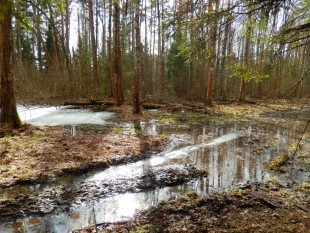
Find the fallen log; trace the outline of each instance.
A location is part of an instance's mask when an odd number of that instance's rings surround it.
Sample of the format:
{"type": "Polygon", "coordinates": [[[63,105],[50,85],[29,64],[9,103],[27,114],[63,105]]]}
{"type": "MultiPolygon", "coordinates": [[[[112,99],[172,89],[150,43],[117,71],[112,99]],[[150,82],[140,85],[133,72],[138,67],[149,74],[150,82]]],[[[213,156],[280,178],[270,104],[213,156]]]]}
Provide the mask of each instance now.
{"type": "MultiPolygon", "coordinates": [[[[66,106],[69,105],[78,106],[97,105],[113,106],[116,105],[116,102],[107,100],[97,100],[85,99],[82,99],[78,100],[68,100],[64,102],[65,107],[66,106]]],[[[158,109],[163,108],[167,105],[155,103],[142,103],[141,106],[145,109],[149,109],[147,110],[154,109],[158,109]]]]}
{"type": "Polygon", "coordinates": [[[144,109],[149,109],[147,110],[156,109],[160,109],[165,107],[167,105],[162,104],[152,103],[143,103],[142,106],[144,109]]]}
{"type": "Polygon", "coordinates": [[[116,102],[107,100],[93,100],[87,99],[84,99],[80,100],[69,100],[64,102],[64,105],[72,105],[77,106],[94,105],[102,105],[111,106],[116,105],[116,102]]]}
{"type": "Polygon", "coordinates": [[[274,198],[271,197],[266,195],[267,194],[260,193],[256,191],[251,191],[250,194],[251,195],[262,202],[263,203],[272,209],[278,208],[282,208],[283,206],[283,204],[274,198]]]}
{"type": "MultiPolygon", "coordinates": [[[[144,103],[143,102],[139,105],[143,107],[143,109],[149,110],[156,109],[160,109],[164,108],[169,111],[175,112],[182,111],[190,111],[204,113],[210,112],[210,109],[202,104],[178,103],[161,104],[157,103],[150,103],[152,102],[144,103]]],[[[83,106],[89,106],[87,105],[96,106],[94,105],[103,106],[112,106],[116,105],[116,102],[109,100],[101,100],[83,99],[80,99],[76,100],[68,100],[64,102],[64,105],[83,106]]]]}

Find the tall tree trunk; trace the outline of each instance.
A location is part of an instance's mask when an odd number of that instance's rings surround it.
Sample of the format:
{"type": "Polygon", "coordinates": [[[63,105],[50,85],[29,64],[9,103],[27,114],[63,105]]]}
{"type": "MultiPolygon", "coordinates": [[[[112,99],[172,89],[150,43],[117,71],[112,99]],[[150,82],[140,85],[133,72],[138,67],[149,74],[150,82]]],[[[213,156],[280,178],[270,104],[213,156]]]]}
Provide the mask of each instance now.
{"type": "Polygon", "coordinates": [[[69,6],[70,2],[71,1],[67,0],[65,2],[65,36],[66,37],[62,38],[63,42],[62,45],[63,43],[64,48],[63,48],[65,52],[66,65],[69,73],[69,78],[71,81],[72,76],[70,66],[71,61],[70,54],[70,49],[69,45],[70,37],[70,10],[69,6]]]}
{"type": "Polygon", "coordinates": [[[4,12],[3,17],[0,22],[1,26],[0,36],[0,40],[2,51],[1,75],[0,90],[0,122],[6,125],[11,128],[16,128],[20,127],[21,123],[18,115],[16,106],[15,89],[15,82],[11,67],[12,45],[12,34],[11,36],[12,30],[12,6],[10,1],[7,5],[8,6],[3,6],[3,4],[0,4],[1,8],[3,7],[7,7],[7,10],[4,12]]]}
{"type": "Polygon", "coordinates": [[[34,13],[34,24],[35,32],[37,47],[38,67],[40,72],[44,71],[43,70],[43,59],[42,52],[43,48],[42,43],[43,40],[40,28],[40,23],[38,19],[39,13],[38,9],[37,9],[34,5],[32,9],[34,13]]]}
{"type": "Polygon", "coordinates": [[[162,103],[164,99],[164,82],[165,68],[165,64],[164,51],[165,47],[164,32],[163,23],[161,22],[163,17],[164,12],[162,11],[164,10],[163,6],[163,2],[162,0],[160,5],[159,0],[157,0],[157,4],[158,22],[158,44],[159,60],[158,64],[159,74],[159,102],[162,103]],[[161,5],[161,9],[160,11],[160,7],[161,5]]]}
{"type": "MultiPolygon", "coordinates": [[[[189,82],[188,93],[188,99],[191,100],[192,100],[193,96],[193,56],[190,56],[189,63],[188,78],[189,82]]],[[[190,17],[191,21],[193,21],[194,13],[194,4],[193,0],[191,0],[190,3],[190,17]]],[[[194,42],[194,36],[193,34],[194,32],[192,28],[189,29],[190,36],[190,40],[191,46],[194,42]]]]}
{"type": "Polygon", "coordinates": [[[154,46],[153,39],[153,27],[154,29],[153,11],[154,13],[153,7],[151,7],[150,12],[149,29],[149,35],[150,33],[149,42],[149,49],[148,53],[150,54],[149,58],[150,62],[149,61],[150,65],[149,74],[148,76],[151,84],[150,87],[150,92],[153,94],[155,87],[154,89],[153,75],[154,71],[153,73],[154,66],[153,65],[153,50],[154,46]]]}
{"type": "Polygon", "coordinates": [[[244,102],[245,100],[245,87],[246,83],[244,78],[241,78],[240,82],[239,97],[239,102],[244,102]]]}
{"type": "MultiPolygon", "coordinates": [[[[225,69],[226,64],[227,60],[227,56],[228,54],[227,50],[230,50],[226,48],[230,46],[228,46],[229,33],[231,32],[231,21],[230,23],[231,17],[229,13],[225,18],[225,24],[224,35],[222,52],[221,69],[220,67],[221,71],[220,73],[222,74],[221,83],[221,92],[220,96],[224,99],[228,98],[227,97],[227,72],[225,69]]],[[[230,7],[230,0],[229,0],[227,8],[229,9],[230,7]]]]}
{"type": "Polygon", "coordinates": [[[65,2],[65,32],[66,30],[65,40],[66,50],[69,55],[70,55],[70,46],[69,48],[70,41],[69,43],[70,39],[70,10],[69,6],[70,2],[71,1],[67,0],[65,2]]]}
{"type": "Polygon", "coordinates": [[[122,105],[124,100],[122,86],[122,81],[121,60],[121,55],[120,34],[120,7],[118,2],[114,1],[113,5],[114,5],[113,19],[114,23],[114,71],[115,97],[117,106],[118,106],[122,105]]]}
{"type": "Polygon", "coordinates": [[[142,98],[145,99],[146,95],[149,94],[149,88],[147,91],[146,84],[151,85],[150,79],[148,77],[148,43],[147,39],[148,39],[147,35],[148,33],[147,14],[147,0],[144,0],[144,15],[145,19],[144,26],[145,24],[144,31],[144,36],[145,34],[144,43],[144,50],[143,57],[144,55],[143,69],[143,73],[142,86],[141,84],[142,90],[142,98]]]}
{"type": "Polygon", "coordinates": [[[89,21],[89,25],[91,41],[92,55],[92,63],[93,81],[94,87],[98,87],[99,83],[99,74],[98,69],[97,52],[97,48],[95,34],[94,22],[93,5],[92,0],[88,0],[88,5],[89,21]]]}
{"type": "Polygon", "coordinates": [[[107,43],[106,38],[107,38],[106,34],[107,36],[106,27],[106,3],[107,2],[103,1],[103,13],[101,22],[102,24],[102,53],[103,61],[106,61],[107,53],[106,55],[107,47],[107,43]]]}
{"type": "Polygon", "coordinates": [[[140,23],[140,0],[135,0],[135,14],[134,18],[135,36],[135,71],[133,83],[132,87],[133,107],[133,114],[139,114],[141,113],[140,108],[140,99],[139,86],[139,82],[142,76],[142,48],[141,44],[140,23]]]}
{"type": "Polygon", "coordinates": [[[58,37],[58,33],[55,22],[54,17],[54,13],[50,4],[50,2],[48,6],[49,8],[50,14],[50,18],[53,30],[53,34],[54,44],[53,44],[55,51],[57,59],[57,60],[59,67],[60,70],[63,70],[63,66],[61,57],[60,53],[58,37]]]}
{"type": "Polygon", "coordinates": [[[108,83],[109,81],[110,88],[108,91],[108,96],[112,97],[115,96],[114,72],[112,48],[112,0],[109,0],[109,7],[108,26],[108,32],[107,51],[108,55],[109,73],[109,78],[108,83]]]}
{"type": "MultiPolygon", "coordinates": [[[[243,61],[244,65],[246,68],[250,66],[250,55],[251,43],[252,27],[251,23],[252,17],[250,12],[246,23],[245,40],[245,45],[243,61]]],[[[241,77],[241,80],[239,94],[239,102],[244,102],[245,100],[245,94],[246,82],[245,78],[241,77]]]]}
{"type": "MultiPolygon", "coordinates": [[[[206,104],[211,105],[212,103],[212,99],[213,91],[212,93],[213,86],[213,82],[215,70],[216,56],[216,48],[217,28],[217,22],[216,15],[214,12],[211,22],[210,41],[210,45],[208,59],[208,68],[207,75],[208,77],[207,94],[206,104]]],[[[211,14],[213,10],[212,1],[209,1],[208,10],[211,14]]],[[[218,1],[220,0],[216,0],[216,9],[218,6],[218,1]]]]}

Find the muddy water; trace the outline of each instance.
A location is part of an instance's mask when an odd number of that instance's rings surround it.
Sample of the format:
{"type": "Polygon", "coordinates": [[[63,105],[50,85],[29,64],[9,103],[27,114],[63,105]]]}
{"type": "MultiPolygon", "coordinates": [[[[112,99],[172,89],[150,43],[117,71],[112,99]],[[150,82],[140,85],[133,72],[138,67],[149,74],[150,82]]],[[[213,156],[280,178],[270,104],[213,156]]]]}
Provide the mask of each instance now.
{"type": "MultiPolygon", "coordinates": [[[[169,145],[165,151],[145,160],[130,164],[112,167],[103,171],[91,172],[78,177],[70,176],[52,181],[48,184],[13,188],[0,191],[0,198],[7,199],[22,199],[21,203],[28,203],[23,206],[14,206],[16,212],[21,213],[17,220],[0,223],[0,232],[68,232],[85,226],[107,222],[124,221],[132,218],[136,211],[148,208],[157,204],[162,201],[177,197],[189,191],[194,191],[201,195],[207,195],[214,192],[220,192],[244,185],[250,182],[259,182],[274,176],[264,170],[264,163],[268,161],[283,151],[287,150],[287,146],[294,142],[298,139],[298,133],[293,130],[282,129],[278,127],[259,125],[250,122],[212,123],[205,121],[189,125],[179,125],[163,124],[155,120],[148,123],[138,122],[124,124],[120,125],[126,133],[135,133],[137,129],[155,135],[164,134],[169,136],[169,145]],[[42,214],[42,217],[35,217],[42,214]]],[[[300,182],[309,179],[309,174],[296,172],[278,178],[288,182],[300,182]]]]}

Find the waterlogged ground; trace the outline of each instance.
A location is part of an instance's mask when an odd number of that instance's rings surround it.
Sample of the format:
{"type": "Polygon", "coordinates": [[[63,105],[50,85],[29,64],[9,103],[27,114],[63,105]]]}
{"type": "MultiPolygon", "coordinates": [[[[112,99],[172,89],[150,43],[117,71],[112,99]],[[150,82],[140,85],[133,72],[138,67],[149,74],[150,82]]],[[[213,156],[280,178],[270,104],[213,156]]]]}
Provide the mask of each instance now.
{"type": "MultiPolygon", "coordinates": [[[[20,133],[14,132],[20,136],[1,140],[2,145],[8,145],[1,156],[11,159],[7,164],[1,162],[2,176],[14,180],[3,184],[5,186],[23,181],[47,180],[47,182],[34,185],[22,185],[2,189],[0,195],[0,232],[69,232],[79,228],[96,225],[101,232],[115,232],[123,230],[143,232],[214,232],[253,231],[278,232],[274,229],[284,229],[286,225],[293,232],[306,232],[309,220],[309,198],[306,194],[309,189],[309,138],[307,129],[293,161],[289,156],[293,153],[309,118],[309,107],[305,107],[299,112],[301,105],[291,105],[287,104],[216,106],[212,114],[192,113],[181,110],[172,114],[165,111],[147,112],[147,118],[131,120],[124,122],[103,113],[98,114],[100,121],[93,116],[91,111],[83,110],[54,109],[49,112],[48,123],[53,125],[53,119],[65,119],[63,130],[46,128],[35,129],[31,128],[20,133]],[[22,162],[27,168],[28,160],[45,157],[50,158],[41,170],[42,177],[34,175],[32,179],[22,179],[17,175],[23,168],[16,169],[16,160],[23,158],[25,154],[30,155],[22,162]],[[75,114],[75,118],[89,114],[85,119],[94,118],[95,125],[83,124],[74,120],[67,120],[75,114]],[[207,196],[214,193],[222,193],[234,189],[242,190],[230,194],[207,196]],[[131,222],[137,210],[147,210],[131,222]],[[282,228],[267,228],[274,223],[281,224],[282,228]],[[15,170],[5,170],[8,165],[15,165],[15,170]],[[243,215],[245,223],[238,226],[238,222],[243,215]],[[36,148],[41,148],[42,156],[29,156],[38,155],[36,148]],[[281,203],[275,202],[277,195],[281,196],[281,203]],[[103,168],[92,171],[84,172],[94,167],[103,168]],[[162,148],[163,142],[162,137],[166,138],[166,146],[162,148]],[[83,175],[79,169],[79,165],[84,169],[83,175]],[[260,219],[268,223],[262,226],[260,219]],[[71,164],[69,168],[62,165],[67,163],[71,164]],[[121,224],[108,224],[112,222],[121,222],[121,224]],[[19,151],[18,159],[13,156],[19,151]],[[57,111],[63,117],[57,118],[57,111]],[[114,166],[118,163],[128,163],[122,165],[114,166]],[[67,174],[59,178],[59,174],[67,174]],[[265,196],[271,191],[271,196],[265,196]]],[[[42,117],[28,117],[32,122],[42,126],[45,118],[42,113],[42,117]]],[[[27,170],[34,172],[40,168],[35,161],[27,170]]]]}

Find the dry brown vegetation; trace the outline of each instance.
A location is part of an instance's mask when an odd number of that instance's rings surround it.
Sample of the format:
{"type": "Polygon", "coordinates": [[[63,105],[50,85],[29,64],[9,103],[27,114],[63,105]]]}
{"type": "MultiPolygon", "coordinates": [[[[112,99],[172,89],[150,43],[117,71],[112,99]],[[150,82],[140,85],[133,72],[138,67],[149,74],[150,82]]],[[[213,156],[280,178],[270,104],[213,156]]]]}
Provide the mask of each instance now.
{"type": "Polygon", "coordinates": [[[137,136],[111,132],[105,135],[94,135],[72,136],[68,135],[64,130],[59,128],[26,126],[24,132],[14,132],[19,135],[0,138],[0,187],[10,186],[20,183],[37,182],[44,181],[49,178],[67,173],[79,173],[92,168],[101,167],[106,167],[127,161],[134,161],[142,158],[146,156],[148,152],[159,150],[164,143],[163,138],[155,138],[148,136],[137,136]]]}

